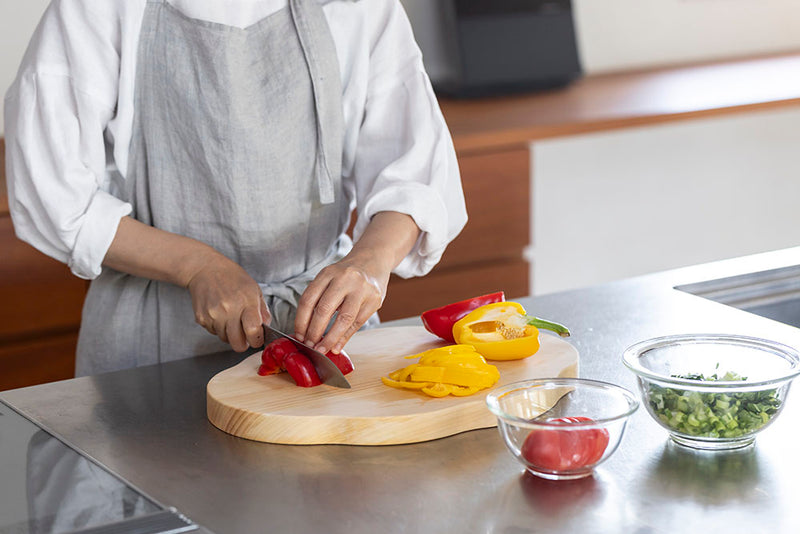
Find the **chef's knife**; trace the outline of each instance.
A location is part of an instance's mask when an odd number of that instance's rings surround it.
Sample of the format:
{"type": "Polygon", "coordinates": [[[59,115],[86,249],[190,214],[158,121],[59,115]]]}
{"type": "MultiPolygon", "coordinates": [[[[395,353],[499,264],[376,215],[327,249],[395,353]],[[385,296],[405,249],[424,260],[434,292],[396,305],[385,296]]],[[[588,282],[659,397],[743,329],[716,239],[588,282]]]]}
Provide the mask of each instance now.
{"type": "Polygon", "coordinates": [[[307,356],[314,366],[321,381],[326,384],[337,387],[344,388],[351,388],[351,386],[343,374],[330,358],[319,352],[307,346],[295,338],[277,330],[267,325],[263,325],[264,327],[265,345],[277,339],[283,338],[287,339],[293,343],[301,354],[307,356]]]}

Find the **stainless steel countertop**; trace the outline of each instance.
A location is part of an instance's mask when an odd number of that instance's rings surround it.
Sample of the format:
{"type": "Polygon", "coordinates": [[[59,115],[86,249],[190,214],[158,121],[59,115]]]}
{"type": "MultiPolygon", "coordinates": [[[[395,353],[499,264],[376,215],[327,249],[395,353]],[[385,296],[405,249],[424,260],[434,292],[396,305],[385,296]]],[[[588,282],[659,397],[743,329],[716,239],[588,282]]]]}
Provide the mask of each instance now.
{"type": "MultiPolygon", "coordinates": [[[[206,420],[205,385],[213,375],[243,359],[233,352],[2,392],[1,399],[164,505],[171,506],[218,534],[277,532],[373,533],[378,532],[480,532],[495,533],[550,532],[669,533],[680,532],[800,532],[800,506],[796,505],[800,465],[796,447],[800,436],[800,392],[790,393],[783,415],[757,438],[755,448],[726,453],[698,453],[670,444],[664,431],[641,409],[633,416],[618,451],[589,478],[575,481],[549,482],[526,474],[506,450],[496,429],[477,430],[425,443],[396,446],[292,446],[258,443],[226,435],[206,420]]],[[[579,290],[518,300],[532,313],[568,324],[573,332],[570,342],[580,350],[580,376],[613,382],[635,391],[635,379],[619,361],[624,347],[647,337],[686,332],[727,332],[765,337],[800,347],[800,330],[672,289],[676,285],[800,263],[800,248],[646,276],[579,290]]],[[[416,323],[411,319],[394,324],[416,323]]]]}

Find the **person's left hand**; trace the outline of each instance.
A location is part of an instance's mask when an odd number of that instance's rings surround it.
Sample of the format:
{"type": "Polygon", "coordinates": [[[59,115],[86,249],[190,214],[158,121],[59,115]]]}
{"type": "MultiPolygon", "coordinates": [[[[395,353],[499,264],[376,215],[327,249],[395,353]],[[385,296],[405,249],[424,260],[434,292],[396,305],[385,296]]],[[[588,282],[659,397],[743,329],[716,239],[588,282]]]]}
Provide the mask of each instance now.
{"type": "Polygon", "coordinates": [[[295,324],[295,338],[323,353],[331,350],[338,354],[347,342],[381,306],[385,297],[390,273],[410,251],[420,234],[420,230],[412,218],[402,213],[388,211],[377,213],[372,217],[363,234],[348,255],[338,262],[324,268],[308,286],[299,300],[295,324]],[[335,312],[336,318],[329,331],[324,333],[335,312]]]}
{"type": "Polygon", "coordinates": [[[380,265],[376,254],[364,251],[359,254],[350,254],[338,262],[324,268],[309,285],[300,298],[295,324],[295,337],[324,354],[330,350],[338,354],[345,344],[380,307],[384,299],[391,269],[380,265]],[[336,312],[336,319],[326,335],[325,330],[336,312]]]}

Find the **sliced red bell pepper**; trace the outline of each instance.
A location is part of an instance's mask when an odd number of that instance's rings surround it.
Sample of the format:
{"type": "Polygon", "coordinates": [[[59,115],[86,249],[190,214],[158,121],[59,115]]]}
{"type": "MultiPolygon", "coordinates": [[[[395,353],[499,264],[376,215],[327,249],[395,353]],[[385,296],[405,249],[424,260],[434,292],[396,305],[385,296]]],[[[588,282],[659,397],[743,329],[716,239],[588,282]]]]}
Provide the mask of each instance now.
{"type": "Polygon", "coordinates": [[[348,355],[342,350],[339,354],[335,354],[329,351],[326,356],[330,358],[343,374],[345,375],[353,371],[354,367],[352,362],[348,355]]]}
{"type": "Polygon", "coordinates": [[[424,327],[433,334],[451,343],[455,343],[452,330],[455,323],[473,310],[487,304],[505,301],[505,293],[501,291],[475,297],[433,309],[425,311],[421,316],[424,327]]]}
{"type": "Polygon", "coordinates": [[[263,363],[259,366],[258,373],[259,375],[264,376],[272,374],[276,374],[282,372],[283,370],[281,366],[277,364],[274,358],[271,354],[263,353],[261,359],[263,363]]]}
{"type": "MultiPolygon", "coordinates": [[[[311,361],[304,355],[299,352],[293,342],[285,338],[281,338],[273,341],[266,345],[261,356],[262,363],[258,370],[258,374],[262,376],[279,373],[287,370],[298,386],[307,387],[319,385],[321,381],[311,361]]],[[[338,355],[328,351],[327,355],[344,375],[355,370],[352,361],[345,352],[341,351],[338,355]]]]}
{"type": "Polygon", "coordinates": [[[292,352],[284,357],[283,362],[286,370],[298,386],[305,387],[313,387],[322,383],[311,361],[304,355],[298,352],[292,352]]]}
{"type": "Polygon", "coordinates": [[[279,367],[283,367],[283,361],[285,356],[293,352],[297,352],[297,348],[292,341],[286,338],[280,338],[274,340],[267,345],[264,350],[264,354],[270,354],[279,367]]]}

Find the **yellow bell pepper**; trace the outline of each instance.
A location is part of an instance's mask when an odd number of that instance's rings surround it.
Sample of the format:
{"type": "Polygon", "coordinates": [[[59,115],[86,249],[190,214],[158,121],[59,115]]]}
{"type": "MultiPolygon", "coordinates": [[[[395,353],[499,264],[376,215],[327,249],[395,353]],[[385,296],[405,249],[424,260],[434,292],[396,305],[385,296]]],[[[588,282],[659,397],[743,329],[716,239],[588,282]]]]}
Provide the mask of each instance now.
{"type": "Polygon", "coordinates": [[[490,360],[512,360],[526,358],[536,353],[540,346],[538,337],[539,331],[536,327],[529,323],[529,318],[523,306],[515,302],[499,302],[485,305],[474,310],[453,325],[453,334],[458,344],[472,345],[479,354],[490,360]]]}
{"type": "Polygon", "coordinates": [[[470,395],[494,385],[499,379],[499,372],[496,367],[487,363],[484,357],[477,353],[471,345],[452,345],[429,350],[405,358],[419,358],[418,362],[392,372],[388,377],[380,377],[384,384],[391,387],[413,389],[419,390],[433,397],[443,397],[448,395],[461,396],[470,395]]]}

